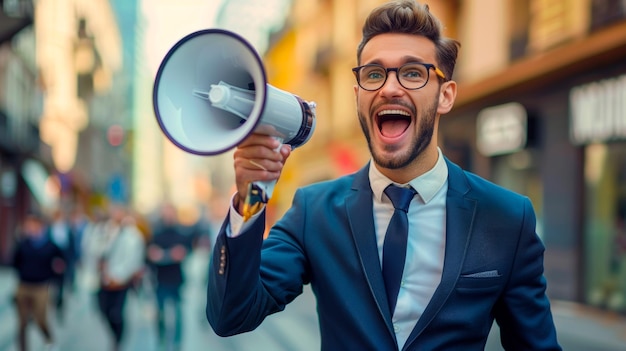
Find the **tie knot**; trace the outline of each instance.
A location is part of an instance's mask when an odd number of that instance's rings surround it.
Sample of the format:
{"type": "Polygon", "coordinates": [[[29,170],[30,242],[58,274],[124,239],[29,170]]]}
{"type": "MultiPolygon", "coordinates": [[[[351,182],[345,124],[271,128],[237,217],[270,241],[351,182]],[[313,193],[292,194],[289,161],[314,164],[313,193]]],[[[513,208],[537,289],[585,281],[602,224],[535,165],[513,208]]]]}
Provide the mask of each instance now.
{"type": "Polygon", "coordinates": [[[413,188],[409,188],[399,187],[391,184],[384,190],[385,194],[389,197],[395,209],[398,209],[407,212],[410,203],[412,199],[416,192],[413,188]]]}

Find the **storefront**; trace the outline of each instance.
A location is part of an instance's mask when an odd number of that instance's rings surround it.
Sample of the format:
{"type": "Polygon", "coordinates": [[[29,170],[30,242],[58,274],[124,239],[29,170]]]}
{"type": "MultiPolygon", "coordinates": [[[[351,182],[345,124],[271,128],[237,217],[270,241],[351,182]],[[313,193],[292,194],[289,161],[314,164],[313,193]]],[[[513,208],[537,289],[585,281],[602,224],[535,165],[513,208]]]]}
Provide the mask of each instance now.
{"type": "Polygon", "coordinates": [[[574,87],[570,91],[570,134],[572,142],[584,149],[584,231],[585,277],[584,293],[587,303],[601,307],[626,312],[626,73],[622,75],[594,81],[574,87]]]}
{"type": "Polygon", "coordinates": [[[440,128],[443,151],[465,168],[519,193],[529,196],[537,214],[537,231],[546,245],[545,272],[548,282],[548,293],[552,298],[579,302],[619,311],[626,311],[626,61],[620,60],[610,65],[591,67],[536,89],[529,89],[499,96],[486,98],[442,119],[440,128]]]}
{"type": "Polygon", "coordinates": [[[6,125],[2,123],[6,116],[0,108],[0,265],[8,263],[17,231],[21,220],[28,211],[38,208],[43,209],[49,208],[56,200],[56,193],[55,188],[51,183],[50,175],[51,170],[49,158],[44,151],[48,150],[39,142],[37,131],[34,127],[31,133],[17,141],[11,138],[6,125]]]}
{"type": "Polygon", "coordinates": [[[13,239],[13,235],[22,213],[29,207],[30,195],[21,173],[21,160],[31,150],[32,145],[38,145],[38,134],[36,139],[32,138],[31,130],[22,120],[18,120],[17,116],[7,111],[6,101],[14,102],[16,96],[21,93],[21,86],[9,85],[10,79],[8,79],[11,47],[11,41],[19,32],[32,25],[33,21],[33,2],[29,0],[0,1],[0,141],[0,265],[7,262],[13,239]],[[14,130],[19,129],[24,134],[16,134],[14,130]]]}

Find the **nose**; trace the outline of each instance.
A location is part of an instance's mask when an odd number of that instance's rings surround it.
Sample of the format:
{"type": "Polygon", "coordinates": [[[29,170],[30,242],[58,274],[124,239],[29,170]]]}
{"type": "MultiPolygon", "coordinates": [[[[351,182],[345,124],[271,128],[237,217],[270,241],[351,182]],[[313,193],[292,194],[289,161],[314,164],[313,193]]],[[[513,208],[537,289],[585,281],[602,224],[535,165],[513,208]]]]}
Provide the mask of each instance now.
{"type": "Polygon", "coordinates": [[[397,74],[399,73],[396,71],[387,71],[387,78],[383,86],[380,88],[379,93],[384,96],[396,96],[400,95],[404,92],[404,88],[400,85],[399,80],[397,74]]]}

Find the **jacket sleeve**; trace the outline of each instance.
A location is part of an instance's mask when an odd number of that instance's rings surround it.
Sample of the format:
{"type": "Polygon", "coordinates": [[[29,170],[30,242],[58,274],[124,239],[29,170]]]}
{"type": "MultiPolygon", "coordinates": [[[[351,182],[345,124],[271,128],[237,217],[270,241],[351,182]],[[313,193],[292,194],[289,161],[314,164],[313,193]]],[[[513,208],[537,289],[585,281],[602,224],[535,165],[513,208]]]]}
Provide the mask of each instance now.
{"type": "Polygon", "coordinates": [[[495,317],[500,329],[502,346],[507,350],[561,350],[557,338],[549,301],[546,295],[547,284],[543,274],[543,264],[544,246],[535,231],[536,218],[530,201],[526,198],[524,202],[524,212],[520,235],[510,280],[503,295],[495,309],[495,317]]]}
{"type": "Polygon", "coordinates": [[[228,216],[218,234],[210,264],[206,314],[211,326],[218,335],[227,336],[249,331],[259,326],[268,315],[281,311],[302,292],[302,287],[305,282],[303,273],[305,260],[299,237],[303,234],[302,222],[303,214],[303,196],[294,196],[294,204],[281,220],[274,226],[265,240],[265,214],[247,224],[241,233],[235,237],[227,237],[228,216]]]}
{"type": "Polygon", "coordinates": [[[277,307],[267,307],[271,302],[263,298],[263,288],[260,282],[260,274],[261,250],[265,220],[264,215],[237,237],[231,238],[227,236],[228,215],[217,236],[210,262],[207,295],[206,315],[209,322],[215,332],[221,336],[234,335],[255,329],[263,320],[267,314],[265,310],[273,310],[277,307]],[[251,308],[254,304],[259,305],[264,304],[264,308],[251,308]]]}

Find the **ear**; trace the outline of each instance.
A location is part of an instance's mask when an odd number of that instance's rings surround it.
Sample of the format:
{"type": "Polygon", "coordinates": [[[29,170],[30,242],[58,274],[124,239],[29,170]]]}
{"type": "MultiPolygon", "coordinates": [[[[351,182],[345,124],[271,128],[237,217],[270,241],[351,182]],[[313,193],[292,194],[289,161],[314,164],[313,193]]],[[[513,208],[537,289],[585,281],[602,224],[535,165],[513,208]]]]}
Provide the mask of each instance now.
{"type": "Polygon", "coordinates": [[[355,98],[358,94],[359,87],[356,83],[353,87],[355,95],[355,98]]]}
{"type": "Polygon", "coordinates": [[[442,84],[440,88],[439,101],[437,113],[442,115],[448,113],[453,107],[457,92],[457,83],[454,81],[449,81],[442,84]]]}

